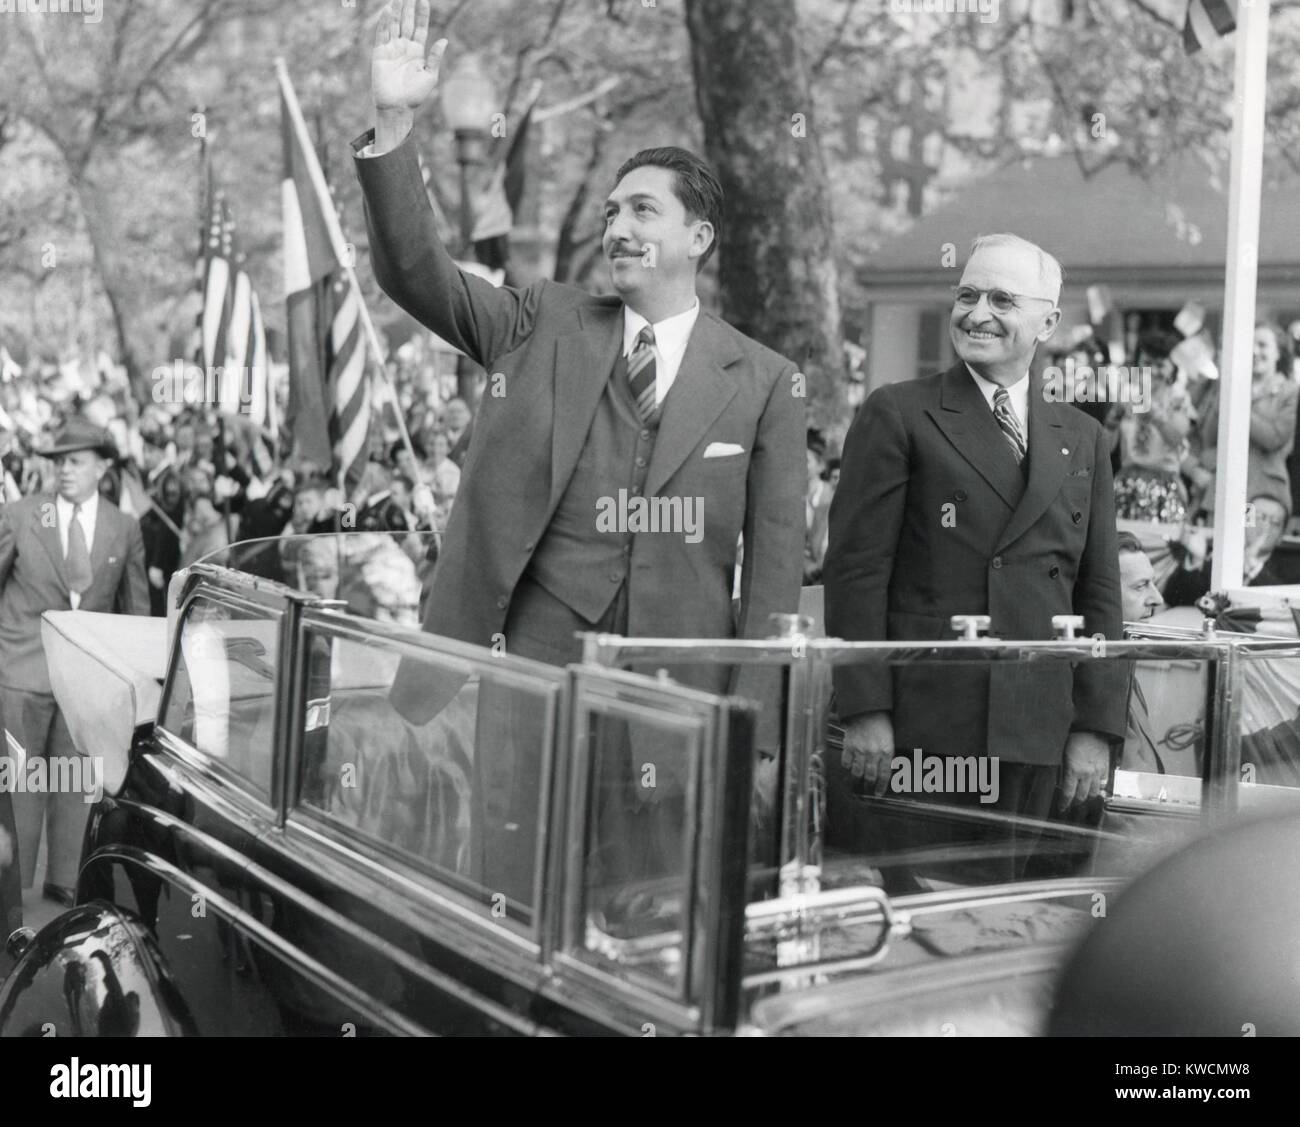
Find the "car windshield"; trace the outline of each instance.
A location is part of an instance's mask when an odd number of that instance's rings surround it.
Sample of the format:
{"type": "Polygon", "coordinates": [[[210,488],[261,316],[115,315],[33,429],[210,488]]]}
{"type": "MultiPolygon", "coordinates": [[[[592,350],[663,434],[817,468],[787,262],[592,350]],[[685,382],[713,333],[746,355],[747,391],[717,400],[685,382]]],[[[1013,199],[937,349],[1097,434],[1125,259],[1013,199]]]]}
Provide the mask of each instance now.
{"type": "MultiPolygon", "coordinates": [[[[893,935],[892,963],[1070,940],[1097,917],[1124,884],[1228,814],[1300,799],[1300,650],[1293,644],[1206,638],[1190,632],[1183,638],[1005,643],[992,640],[853,645],[798,636],[788,643],[686,643],[602,639],[596,649],[604,663],[646,673],[691,656],[695,662],[778,666],[763,712],[779,715],[785,737],[765,747],[759,720],[750,827],[749,906],[744,959],[746,983],[768,989],[794,964],[859,967],[883,957],[893,935]],[[841,715],[839,702],[849,697],[889,701],[884,728],[841,715]],[[907,917],[906,927],[890,924],[895,909],[907,917]]],[[[603,919],[625,938],[673,915],[646,886],[626,889],[603,919]]]]}
{"type": "Polygon", "coordinates": [[[348,612],[362,617],[417,626],[421,620],[423,600],[438,553],[439,539],[435,532],[343,531],[308,535],[289,535],[241,541],[221,548],[201,558],[198,563],[231,568],[344,604],[348,612]]]}

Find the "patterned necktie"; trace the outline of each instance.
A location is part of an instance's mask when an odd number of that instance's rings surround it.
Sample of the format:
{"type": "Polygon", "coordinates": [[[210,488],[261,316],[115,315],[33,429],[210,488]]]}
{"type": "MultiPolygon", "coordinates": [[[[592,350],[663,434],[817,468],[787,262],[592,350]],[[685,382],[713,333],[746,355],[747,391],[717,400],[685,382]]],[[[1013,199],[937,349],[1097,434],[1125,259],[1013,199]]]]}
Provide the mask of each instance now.
{"type": "Polygon", "coordinates": [[[65,560],[69,587],[71,591],[79,595],[83,593],[90,587],[93,578],[90,559],[84,530],[80,521],[81,505],[75,505],[68,530],[68,546],[65,560]]]}
{"type": "Polygon", "coordinates": [[[643,421],[649,420],[656,410],[656,366],[654,352],[654,335],[652,326],[646,325],[637,335],[631,355],[628,360],[628,373],[629,385],[640,416],[643,421]]]}
{"type": "Polygon", "coordinates": [[[994,394],[994,415],[1011,449],[1018,465],[1022,465],[1027,451],[1025,440],[1020,425],[1010,404],[1008,391],[1004,388],[999,388],[994,394]]]}

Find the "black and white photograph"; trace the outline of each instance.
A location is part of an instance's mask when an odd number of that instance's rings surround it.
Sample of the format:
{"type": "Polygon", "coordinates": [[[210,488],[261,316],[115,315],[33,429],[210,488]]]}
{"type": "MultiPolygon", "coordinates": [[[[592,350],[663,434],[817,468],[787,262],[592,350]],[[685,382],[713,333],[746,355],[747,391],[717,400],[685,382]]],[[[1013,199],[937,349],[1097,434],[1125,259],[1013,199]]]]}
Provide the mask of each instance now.
{"type": "MultiPolygon", "coordinates": [[[[42,1040],[40,1075],[8,1068],[29,1096],[163,1107],[161,1039],[450,1037],[1073,1039],[1066,1104],[1242,1103],[1261,1080],[1258,1040],[1300,1034],[1300,0],[0,0],[0,1037],[42,1040]]],[[[949,1044],[925,1071],[895,1049],[867,1052],[901,1086],[942,1086],[949,1044]]]]}

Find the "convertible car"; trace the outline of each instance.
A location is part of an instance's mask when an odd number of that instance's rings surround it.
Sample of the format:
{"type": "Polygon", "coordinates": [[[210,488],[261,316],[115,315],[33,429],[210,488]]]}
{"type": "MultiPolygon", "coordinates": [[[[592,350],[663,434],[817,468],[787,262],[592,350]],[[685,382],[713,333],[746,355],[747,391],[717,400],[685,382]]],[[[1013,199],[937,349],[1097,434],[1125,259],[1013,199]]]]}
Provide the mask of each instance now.
{"type": "MultiPolygon", "coordinates": [[[[175,577],[167,620],[50,611],[43,627],[52,676],[79,750],[96,765],[102,788],[86,832],[75,906],[35,933],[15,933],[0,996],[0,1035],[798,1035],[839,1034],[999,1035],[1089,1030],[1099,989],[1081,989],[1102,921],[1142,918],[1139,873],[1206,848],[1207,833],[1292,802],[1300,646],[1192,632],[1097,645],[1063,621],[1058,641],[1017,644],[979,638],[979,622],[956,623],[969,636],[921,645],[847,644],[819,636],[814,617],[776,623],[771,641],[586,638],[584,662],[562,669],[424,634],[416,627],[423,547],[404,541],[399,553],[342,535],[325,551],[310,545],[243,545],[175,577]],[[829,689],[831,669],[847,662],[971,669],[1113,662],[1130,694],[1130,737],[1099,800],[1031,826],[997,815],[973,793],[996,783],[976,770],[928,789],[931,765],[908,760],[880,795],[843,766],[829,689]],[[774,696],[762,702],[705,694],[676,683],[671,671],[691,662],[770,666],[774,696]],[[758,750],[762,709],[774,710],[783,737],[773,756],[758,750]],[[1031,862],[1006,878],[1005,860],[1031,839],[1031,862]]],[[[1238,1032],[1233,1007],[1207,1008],[1181,1032],[1238,1032]]],[[[1264,981],[1250,1000],[1262,1033],[1289,992],[1264,981]]],[[[1149,957],[1177,965],[1186,926],[1149,957]]]]}

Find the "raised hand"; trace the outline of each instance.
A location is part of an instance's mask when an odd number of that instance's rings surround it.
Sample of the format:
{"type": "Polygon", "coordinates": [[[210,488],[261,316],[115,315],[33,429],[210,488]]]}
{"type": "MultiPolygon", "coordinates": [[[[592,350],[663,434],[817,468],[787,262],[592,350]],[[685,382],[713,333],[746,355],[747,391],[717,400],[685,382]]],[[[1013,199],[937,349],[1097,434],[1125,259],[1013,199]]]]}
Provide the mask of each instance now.
{"type": "Polygon", "coordinates": [[[372,92],[378,117],[376,148],[383,152],[397,144],[409,129],[414,113],[433,93],[437,86],[440,61],[446,46],[446,39],[440,39],[426,50],[429,24],[429,0],[394,0],[377,23],[371,63],[372,92]]]}

